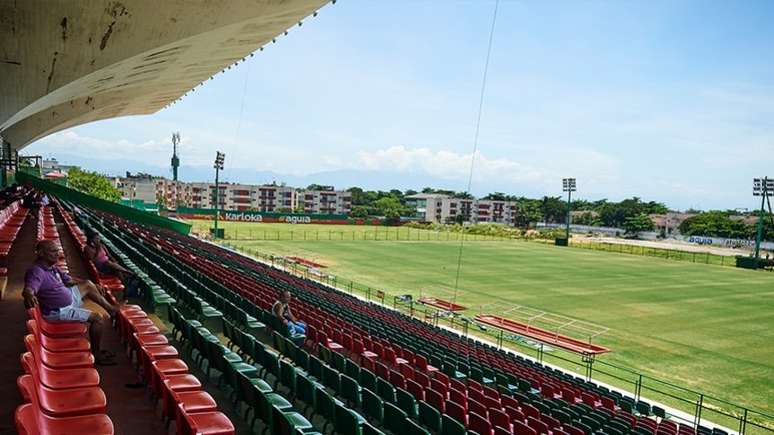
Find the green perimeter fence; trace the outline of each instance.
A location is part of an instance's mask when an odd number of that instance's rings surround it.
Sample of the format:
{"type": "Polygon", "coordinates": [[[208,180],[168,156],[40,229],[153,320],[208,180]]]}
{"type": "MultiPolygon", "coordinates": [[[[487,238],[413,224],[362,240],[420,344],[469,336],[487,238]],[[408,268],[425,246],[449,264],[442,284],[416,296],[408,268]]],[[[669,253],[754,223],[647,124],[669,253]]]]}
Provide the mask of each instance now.
{"type": "Polygon", "coordinates": [[[660,248],[656,248],[638,245],[580,240],[570,238],[570,247],[636,255],[653,257],[671,260],[715,265],[722,266],[736,267],[736,257],[718,255],[707,252],[697,252],[660,248]]]}
{"type": "Polygon", "coordinates": [[[497,235],[467,233],[448,231],[438,231],[401,227],[378,227],[374,226],[373,229],[346,229],[308,230],[301,228],[287,230],[248,228],[243,229],[233,228],[227,228],[224,235],[224,240],[245,241],[458,241],[462,239],[466,241],[502,241],[515,240],[511,238],[497,235]]]}
{"type": "Polygon", "coordinates": [[[498,348],[513,350],[532,357],[539,362],[553,364],[575,372],[587,380],[593,379],[626,390],[637,400],[656,401],[684,412],[689,417],[671,416],[680,422],[695,426],[706,420],[743,434],[758,435],[774,435],[774,416],[761,411],[755,410],[658,379],[631,369],[606,362],[600,359],[590,359],[559,349],[551,349],[517,336],[490,329],[481,329],[467,317],[444,317],[438,315],[438,311],[416,303],[399,303],[399,296],[287,260],[283,257],[268,255],[258,251],[234,246],[226,242],[225,246],[253,257],[273,266],[281,268],[294,275],[319,282],[362,297],[369,301],[378,302],[393,307],[408,315],[457,330],[463,334],[485,338],[497,344],[498,348]]]}

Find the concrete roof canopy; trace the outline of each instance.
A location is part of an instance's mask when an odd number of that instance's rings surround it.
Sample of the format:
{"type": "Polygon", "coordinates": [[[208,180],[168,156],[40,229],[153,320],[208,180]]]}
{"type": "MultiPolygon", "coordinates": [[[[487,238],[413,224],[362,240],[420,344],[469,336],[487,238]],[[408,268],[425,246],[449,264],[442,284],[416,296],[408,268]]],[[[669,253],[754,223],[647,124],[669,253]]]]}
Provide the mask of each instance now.
{"type": "Polygon", "coordinates": [[[98,120],[130,115],[151,114],[163,108],[220,71],[247,56],[326,4],[330,0],[234,0],[224,1],[186,0],[84,0],[80,1],[0,0],[0,135],[15,151],[42,137],[67,128],[98,120]]]}

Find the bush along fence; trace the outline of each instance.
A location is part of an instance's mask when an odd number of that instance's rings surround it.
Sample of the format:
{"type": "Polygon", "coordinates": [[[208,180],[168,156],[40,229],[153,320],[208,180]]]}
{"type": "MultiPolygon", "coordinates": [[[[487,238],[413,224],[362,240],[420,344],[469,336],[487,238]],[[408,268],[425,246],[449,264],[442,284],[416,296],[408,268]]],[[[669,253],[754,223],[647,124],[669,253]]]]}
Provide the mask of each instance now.
{"type": "Polygon", "coordinates": [[[741,434],[760,435],[774,435],[774,415],[752,409],[661,380],[635,370],[596,359],[590,364],[587,359],[575,354],[535,343],[516,335],[505,335],[490,329],[480,328],[469,318],[462,316],[451,316],[420,304],[406,303],[403,295],[395,295],[382,290],[345,279],[282,257],[270,255],[251,249],[246,249],[225,244],[230,249],[247,255],[297,276],[312,280],[361,297],[371,302],[389,306],[413,317],[456,330],[466,337],[473,336],[484,338],[497,344],[498,348],[518,352],[542,364],[552,364],[576,373],[589,381],[593,379],[624,390],[636,402],[660,402],[683,413],[679,415],[664,415],[678,422],[696,427],[711,422],[741,434]]]}

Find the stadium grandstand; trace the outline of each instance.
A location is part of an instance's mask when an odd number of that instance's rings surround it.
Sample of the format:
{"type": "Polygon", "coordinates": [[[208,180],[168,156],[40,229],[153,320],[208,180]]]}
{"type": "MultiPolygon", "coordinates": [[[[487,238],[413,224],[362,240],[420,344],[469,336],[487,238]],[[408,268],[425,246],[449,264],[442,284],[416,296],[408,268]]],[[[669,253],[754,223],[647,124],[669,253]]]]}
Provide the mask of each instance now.
{"type": "MultiPolygon", "coordinates": [[[[287,435],[301,433],[491,435],[720,435],[771,430],[738,416],[739,427],[727,428],[697,416],[686,416],[663,405],[537,361],[360,298],[189,235],[190,225],[89,196],[18,171],[18,151],[34,140],[75,125],[118,116],[155,112],[279,35],[328,3],[320,0],[234,0],[227,9],[213,3],[128,1],[54,2],[43,9],[38,2],[0,2],[0,44],[11,61],[0,62],[0,132],[2,136],[3,182],[0,216],[0,251],[3,292],[0,382],[5,393],[0,400],[0,432],[27,434],[228,434],[267,433],[287,435]],[[111,320],[96,356],[86,323],[47,321],[38,305],[22,306],[25,275],[40,244],[56,246],[58,270],[94,282],[117,312],[110,313],[88,301],[86,307],[111,320]],[[99,234],[108,255],[134,278],[131,285],[98,269],[87,252],[87,234],[99,234]],[[291,334],[272,309],[285,291],[292,295],[293,314],[306,323],[305,335],[291,334]],[[33,205],[24,199],[46,197],[33,205]]],[[[590,358],[606,348],[521,328],[518,322],[480,315],[481,322],[571,349],[590,358]]],[[[439,299],[424,302],[448,309],[439,299]]]]}

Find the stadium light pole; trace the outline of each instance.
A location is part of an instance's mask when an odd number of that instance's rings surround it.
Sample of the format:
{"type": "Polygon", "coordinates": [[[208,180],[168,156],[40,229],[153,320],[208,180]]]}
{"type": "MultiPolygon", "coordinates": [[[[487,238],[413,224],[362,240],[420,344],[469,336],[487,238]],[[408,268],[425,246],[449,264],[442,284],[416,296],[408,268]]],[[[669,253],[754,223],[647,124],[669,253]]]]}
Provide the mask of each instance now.
{"type": "Polygon", "coordinates": [[[770,211],[771,207],[769,197],[774,196],[774,179],[766,177],[761,178],[755,178],[753,181],[753,196],[761,196],[761,207],[759,213],[759,217],[756,234],[755,254],[756,262],[760,257],[760,245],[762,237],[765,208],[766,203],[768,202],[770,211]]]}
{"type": "Polygon", "coordinates": [[[572,192],[576,191],[576,178],[563,178],[563,192],[568,192],[567,208],[566,231],[566,236],[569,245],[570,232],[571,212],[571,196],[572,192]]]}
{"type": "Polygon", "coordinates": [[[218,238],[218,229],[219,207],[219,171],[224,169],[224,164],[225,154],[217,151],[216,157],[214,165],[215,173],[215,206],[214,233],[213,237],[216,239],[218,238]]]}

